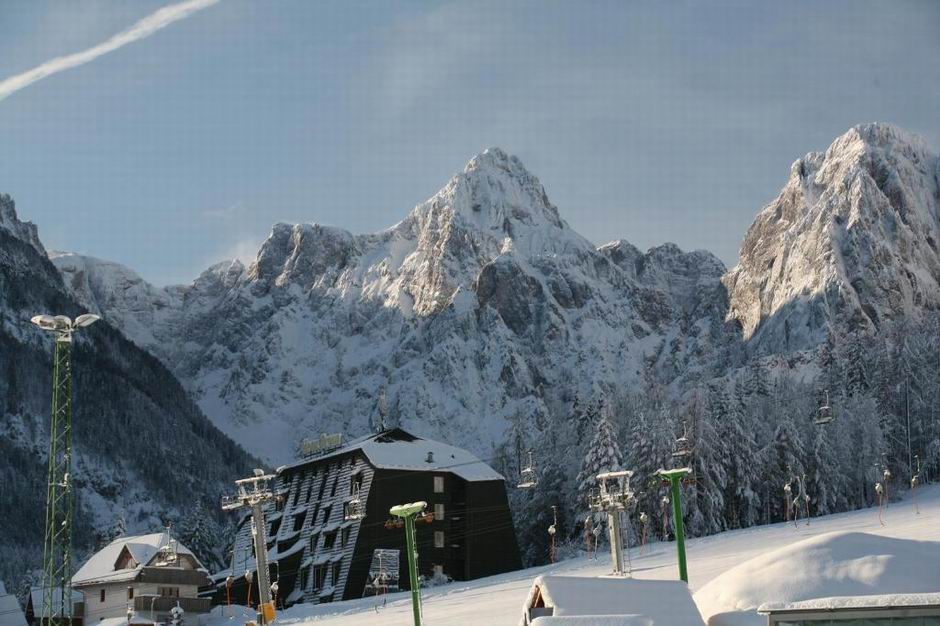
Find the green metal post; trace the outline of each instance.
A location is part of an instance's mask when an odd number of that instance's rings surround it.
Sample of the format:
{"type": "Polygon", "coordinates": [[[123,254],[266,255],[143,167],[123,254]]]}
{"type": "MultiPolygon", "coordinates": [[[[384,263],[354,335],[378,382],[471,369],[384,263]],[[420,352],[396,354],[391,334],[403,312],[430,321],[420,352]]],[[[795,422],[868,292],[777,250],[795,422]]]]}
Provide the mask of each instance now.
{"type": "Polygon", "coordinates": [[[49,626],[63,626],[70,622],[72,610],[71,587],[71,562],[72,506],[71,477],[72,426],[71,419],[72,400],[71,385],[71,333],[56,333],[54,356],[52,412],[50,430],[50,442],[47,477],[47,502],[45,522],[42,617],[47,618],[49,626]]]}
{"type": "Polygon", "coordinates": [[[680,480],[692,471],[687,468],[680,468],[671,470],[660,470],[658,473],[663,477],[669,480],[671,487],[673,510],[674,526],[676,538],[678,561],[679,575],[680,579],[688,583],[688,577],[684,538],[684,526],[682,516],[680,486],[680,480]]]}
{"type": "Polygon", "coordinates": [[[415,529],[415,516],[426,508],[427,502],[419,502],[395,506],[390,509],[391,514],[404,519],[406,542],[406,549],[408,553],[409,574],[415,626],[421,626],[421,599],[417,568],[417,560],[418,556],[416,548],[415,529]]]}

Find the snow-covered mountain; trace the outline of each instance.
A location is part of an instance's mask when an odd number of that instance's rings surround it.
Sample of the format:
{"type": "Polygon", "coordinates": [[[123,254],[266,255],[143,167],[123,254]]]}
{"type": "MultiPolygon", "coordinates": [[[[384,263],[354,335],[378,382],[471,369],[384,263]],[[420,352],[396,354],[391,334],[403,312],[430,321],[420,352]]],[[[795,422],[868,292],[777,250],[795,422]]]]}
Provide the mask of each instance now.
{"type": "Polygon", "coordinates": [[[315,224],[276,224],[249,268],[232,262],[211,268],[189,286],[156,289],[125,268],[85,257],[58,255],[54,260],[78,299],[122,328],[129,337],[161,358],[195,394],[201,406],[217,425],[251,450],[281,460],[299,439],[320,432],[364,433],[379,421],[379,395],[385,395],[389,421],[470,448],[486,457],[510,438],[510,427],[529,434],[564,427],[575,395],[590,397],[638,379],[648,364],[670,376],[713,376],[713,350],[728,343],[714,338],[724,333],[723,263],[707,252],[684,253],[671,243],[643,253],[623,240],[597,248],[567,225],[537,179],[515,158],[494,147],[473,158],[444,188],[389,230],[362,236],[315,224]]]}
{"type": "Polygon", "coordinates": [[[745,336],[760,354],[779,353],[812,347],[823,341],[830,326],[842,333],[857,330],[874,330],[887,321],[916,316],[940,306],[940,159],[923,141],[890,124],[867,124],[854,127],[833,142],[824,153],[812,152],[792,164],[789,180],[777,198],[761,211],[748,231],[741,248],[740,263],[723,279],[730,296],[730,316],[740,322],[745,336]]]}
{"type": "Polygon", "coordinates": [[[730,272],[708,251],[683,252],[670,243],[644,252],[621,240],[596,248],[567,225],[537,179],[515,158],[495,148],[476,156],[433,197],[413,209],[401,223],[379,233],[360,235],[316,224],[277,224],[249,267],[233,261],[211,267],[191,285],[157,289],[126,268],[86,257],[59,255],[54,260],[78,300],[106,317],[172,369],[218,426],[248,448],[273,460],[285,458],[293,442],[322,431],[365,432],[379,420],[379,396],[385,395],[389,421],[470,448],[485,458],[502,443],[571,427],[573,407],[635,383],[647,369],[675,387],[725,374],[742,363],[742,352],[759,356],[813,350],[831,330],[845,333],[934,309],[940,303],[939,160],[918,138],[885,123],[853,127],[822,153],[811,153],[796,162],[779,197],[760,212],[742,244],[740,263],[730,272]]]}
{"type": "MultiPolygon", "coordinates": [[[[73,346],[74,432],[74,482],[77,487],[75,545],[79,555],[95,547],[95,538],[104,535],[122,517],[128,530],[159,529],[166,520],[180,521],[184,530],[193,511],[217,516],[217,499],[229,483],[251,468],[252,459],[209,422],[168,369],[104,321],[77,333],[73,346]]],[[[52,338],[29,322],[38,312],[74,316],[83,311],[46,255],[35,226],[18,219],[12,197],[0,193],[0,440],[0,499],[8,509],[0,521],[0,580],[15,581],[32,568],[41,567],[45,471],[52,384],[52,338]]]]}

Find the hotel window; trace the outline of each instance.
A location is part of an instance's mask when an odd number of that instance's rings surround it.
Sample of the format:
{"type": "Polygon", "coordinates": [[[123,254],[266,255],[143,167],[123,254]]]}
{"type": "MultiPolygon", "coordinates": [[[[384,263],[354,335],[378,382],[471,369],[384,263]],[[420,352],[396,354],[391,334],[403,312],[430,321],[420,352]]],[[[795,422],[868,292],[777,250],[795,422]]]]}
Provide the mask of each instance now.
{"type": "Polygon", "coordinates": [[[298,502],[302,483],[304,479],[304,471],[297,476],[296,481],[296,486],[294,492],[293,505],[296,506],[298,502]]]}
{"type": "Polygon", "coordinates": [[[100,602],[103,603],[105,602],[106,593],[104,588],[103,587],[100,591],[100,602]]]}
{"type": "Polygon", "coordinates": [[[434,493],[444,493],[444,476],[434,476],[434,493]]]}
{"type": "Polygon", "coordinates": [[[324,585],[325,580],[327,571],[327,566],[324,564],[314,566],[314,579],[313,581],[314,585],[313,589],[317,590],[321,589],[324,585]]]}
{"type": "Polygon", "coordinates": [[[341,570],[341,561],[337,561],[333,563],[332,570],[332,585],[337,586],[340,578],[341,570]]]}
{"type": "Polygon", "coordinates": [[[445,548],[445,540],[443,531],[434,531],[434,548],[445,548]]]}
{"type": "Polygon", "coordinates": [[[304,511],[299,514],[294,516],[294,520],[293,531],[299,531],[303,527],[306,517],[306,511],[304,511]]]}
{"type": "Polygon", "coordinates": [[[333,548],[335,544],[337,534],[335,531],[330,533],[324,534],[324,550],[328,550],[333,548]]]}
{"type": "Polygon", "coordinates": [[[322,473],[322,478],[319,489],[318,494],[318,500],[322,500],[324,493],[329,473],[331,466],[322,473]]]}
{"type": "Polygon", "coordinates": [[[348,527],[342,529],[341,534],[341,547],[345,547],[348,543],[351,529],[348,527]]]}
{"type": "Polygon", "coordinates": [[[311,554],[316,551],[319,538],[319,533],[314,533],[316,534],[311,535],[309,543],[310,552],[311,554]]]}
{"type": "Polygon", "coordinates": [[[133,587],[128,587],[128,596],[127,594],[128,600],[132,600],[134,597],[134,591],[133,587]]]}
{"type": "Polygon", "coordinates": [[[444,504],[440,503],[436,503],[434,506],[434,521],[443,521],[445,517],[445,511],[444,504]]]}
{"type": "Polygon", "coordinates": [[[337,471],[337,475],[334,479],[330,495],[331,497],[335,497],[337,489],[338,481],[338,473],[337,471]]]}
{"type": "Polygon", "coordinates": [[[309,580],[309,574],[310,568],[306,567],[301,569],[300,576],[300,586],[302,590],[306,590],[309,580]]]}
{"type": "Polygon", "coordinates": [[[329,521],[332,507],[328,506],[323,509],[323,524],[327,524],[329,521]]]}

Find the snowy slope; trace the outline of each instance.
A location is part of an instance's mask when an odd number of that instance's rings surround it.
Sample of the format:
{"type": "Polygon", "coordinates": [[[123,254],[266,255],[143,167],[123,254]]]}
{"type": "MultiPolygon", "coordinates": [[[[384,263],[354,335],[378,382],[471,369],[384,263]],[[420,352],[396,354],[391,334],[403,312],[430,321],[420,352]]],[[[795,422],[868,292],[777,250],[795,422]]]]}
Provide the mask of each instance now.
{"type": "Polygon", "coordinates": [[[538,180],[515,158],[494,147],[473,158],[444,188],[387,231],[362,236],[315,224],[276,224],[251,266],[217,265],[189,286],[156,289],[125,268],[86,257],[62,254],[54,259],[76,296],[163,360],[194,393],[205,413],[244,446],[273,460],[287,460],[297,439],[321,432],[365,433],[378,421],[377,398],[385,390],[389,422],[469,448],[486,458],[509,438],[509,428],[534,436],[567,420],[575,393],[591,397],[638,379],[647,362],[661,366],[669,377],[707,369],[725,311],[719,280],[726,268],[708,252],[685,253],[671,244],[643,253],[622,241],[598,249],[566,225],[538,180]]]}
{"type": "MultiPolygon", "coordinates": [[[[870,549],[883,555],[892,555],[896,545],[890,538],[940,542],[940,486],[929,486],[920,490],[918,496],[920,514],[915,514],[910,500],[893,503],[887,510],[884,527],[880,525],[875,508],[812,519],[810,525],[779,524],[723,533],[700,539],[692,539],[687,543],[690,584],[702,609],[706,604],[706,585],[753,556],[763,559],[776,550],[787,551],[789,546],[807,539],[823,547],[835,537],[858,537],[857,533],[873,534],[870,549]]],[[[578,557],[555,565],[538,567],[464,583],[457,582],[423,591],[424,624],[444,626],[516,625],[533,579],[542,574],[573,576],[601,576],[610,573],[609,556],[603,555],[597,562],[578,557]]],[[[412,622],[410,597],[407,593],[391,594],[386,604],[373,598],[320,605],[298,605],[278,615],[278,621],[286,626],[325,624],[331,626],[409,626],[412,622]]],[[[635,578],[663,580],[675,579],[677,574],[674,544],[657,543],[642,556],[635,547],[630,552],[635,578]]],[[[878,580],[881,564],[894,569],[901,564],[890,565],[893,556],[873,556],[868,563],[850,563],[845,568],[860,573],[869,580],[878,580]]],[[[797,564],[784,561],[777,584],[767,588],[771,594],[782,584],[799,581],[801,571],[797,564]]],[[[766,618],[748,610],[735,624],[758,626],[766,623],[766,618]]],[[[924,583],[940,589],[940,570],[919,571],[924,583]]],[[[230,618],[217,609],[217,617],[207,626],[227,626],[241,623],[237,617],[230,618]]],[[[756,592],[746,603],[748,609],[776,599],[756,592]]],[[[882,577],[885,592],[908,591],[902,584],[888,584],[888,577],[882,577]]],[[[897,576],[891,576],[891,581],[903,581],[907,576],[902,572],[897,576]]],[[[241,609],[232,608],[232,615],[242,616],[241,609]]],[[[938,543],[922,544],[936,551],[938,543]]],[[[871,594],[883,593],[876,588],[871,588],[871,594]]],[[[717,621],[712,626],[730,623],[717,621]]],[[[897,554],[903,556],[904,547],[897,554]]]]}
{"type": "Polygon", "coordinates": [[[831,326],[840,331],[875,330],[886,321],[915,316],[940,306],[940,159],[922,140],[888,123],[855,126],[833,142],[824,153],[810,153],[792,165],[789,180],[777,198],[761,211],[748,231],[741,248],[739,264],[722,279],[730,295],[729,317],[741,323],[744,335],[764,353],[790,352],[820,344],[831,326]]]}

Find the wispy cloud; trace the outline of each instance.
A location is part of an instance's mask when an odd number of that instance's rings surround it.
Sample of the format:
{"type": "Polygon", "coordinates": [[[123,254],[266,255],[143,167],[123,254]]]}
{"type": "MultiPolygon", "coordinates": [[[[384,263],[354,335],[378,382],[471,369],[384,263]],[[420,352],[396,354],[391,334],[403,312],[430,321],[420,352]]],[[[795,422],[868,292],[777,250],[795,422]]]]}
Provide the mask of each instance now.
{"type": "Polygon", "coordinates": [[[217,3],[220,0],[190,0],[164,7],[138,21],[129,28],[90,48],[79,52],[55,58],[27,71],[0,81],[0,101],[17,91],[49,76],[90,62],[99,57],[129,44],[147,37],[177,21],[181,20],[194,13],[217,3]]]}

